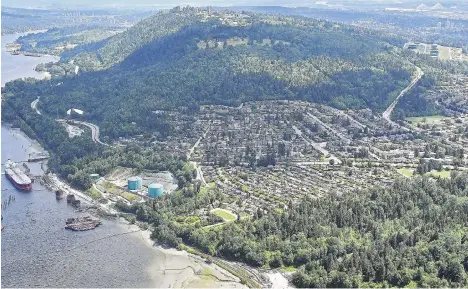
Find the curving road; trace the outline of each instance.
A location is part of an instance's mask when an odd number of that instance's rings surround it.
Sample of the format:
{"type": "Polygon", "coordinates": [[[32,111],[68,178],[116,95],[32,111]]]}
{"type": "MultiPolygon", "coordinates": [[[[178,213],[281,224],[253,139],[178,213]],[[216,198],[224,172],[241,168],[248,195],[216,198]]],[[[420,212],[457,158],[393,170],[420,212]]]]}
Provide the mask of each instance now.
{"type": "Polygon", "coordinates": [[[87,127],[91,129],[92,136],[92,140],[97,143],[110,147],[114,147],[110,145],[101,141],[99,137],[99,128],[97,125],[90,123],[82,121],[73,120],[57,119],[55,120],[58,122],[66,122],[77,125],[82,125],[87,127]]]}
{"type": "Polygon", "coordinates": [[[39,101],[39,96],[37,99],[32,102],[31,103],[31,108],[35,111],[36,111],[37,114],[41,115],[41,112],[38,110],[37,105],[39,101]]]}
{"type": "MultiPolygon", "coordinates": [[[[99,139],[99,128],[98,126],[91,123],[80,121],[74,120],[56,119],[57,122],[62,122],[66,123],[67,122],[73,124],[86,126],[90,128],[92,133],[92,140],[97,143],[107,146],[112,147],[114,146],[112,146],[103,142],[99,139]]],[[[31,103],[31,107],[37,114],[41,115],[41,112],[38,110],[37,105],[39,101],[40,97],[39,97],[31,103]]]]}

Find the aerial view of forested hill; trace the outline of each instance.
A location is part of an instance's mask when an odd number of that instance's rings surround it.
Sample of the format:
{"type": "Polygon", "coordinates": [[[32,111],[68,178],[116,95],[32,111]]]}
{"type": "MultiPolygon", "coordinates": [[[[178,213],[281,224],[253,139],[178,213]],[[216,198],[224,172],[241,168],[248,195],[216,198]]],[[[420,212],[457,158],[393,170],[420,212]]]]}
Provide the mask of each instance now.
{"type": "Polygon", "coordinates": [[[247,101],[282,99],[308,101],[326,104],[340,109],[355,108],[369,108],[383,111],[409,83],[412,75],[416,73],[416,66],[394,48],[404,44],[397,38],[379,36],[371,31],[362,31],[349,26],[303,18],[266,16],[253,14],[235,14],[227,19],[210,16],[195,9],[180,11],[164,12],[143,21],[124,32],[99,43],[100,47],[93,46],[90,51],[74,50],[63,54],[61,63],[52,65],[51,70],[73,75],[76,65],[82,72],[95,71],[78,75],[72,78],[56,79],[61,85],[46,88],[40,106],[46,111],[64,113],[71,105],[85,110],[88,118],[103,124],[102,134],[113,138],[140,133],[151,126],[152,111],[180,107],[196,110],[200,104],[218,104],[235,106],[247,101]],[[127,126],[133,122],[138,124],[133,127],[127,126]]]}
{"type": "MultiPolygon", "coordinates": [[[[386,287],[468,287],[468,85],[468,57],[465,47],[456,47],[465,31],[466,20],[460,20],[454,38],[439,31],[437,37],[415,35],[404,24],[400,35],[391,21],[381,21],[373,28],[366,19],[390,12],[364,12],[362,24],[339,20],[344,17],[337,12],[333,21],[314,18],[311,11],[280,9],[265,14],[238,9],[176,7],[169,10],[163,10],[128,27],[66,26],[20,37],[12,47],[21,47],[19,51],[59,55],[60,61],[40,64],[35,69],[50,76],[43,80],[27,78],[8,82],[2,89],[2,121],[10,123],[38,141],[49,153],[48,174],[83,192],[99,206],[115,209],[130,222],[150,231],[153,240],[197,255],[237,276],[245,286],[253,287],[271,286],[267,274],[279,274],[296,286],[305,288],[386,287]],[[165,172],[175,181],[157,196],[149,194],[157,187],[144,181],[165,172]],[[144,182],[136,190],[129,187],[135,176],[144,182]],[[442,40],[444,44],[426,43],[435,39],[442,40]]],[[[430,20],[429,24],[444,29],[441,24],[430,20]]],[[[404,22],[403,16],[388,19],[404,22]]],[[[429,31],[425,26],[421,24],[418,31],[429,31]]]]}

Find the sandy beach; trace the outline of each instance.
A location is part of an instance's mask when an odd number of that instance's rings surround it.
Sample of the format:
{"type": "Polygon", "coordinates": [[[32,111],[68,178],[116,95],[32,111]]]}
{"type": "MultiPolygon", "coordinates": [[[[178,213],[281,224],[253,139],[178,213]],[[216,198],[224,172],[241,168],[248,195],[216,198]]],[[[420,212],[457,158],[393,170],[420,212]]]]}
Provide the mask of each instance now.
{"type": "Polygon", "coordinates": [[[208,264],[200,257],[189,253],[185,251],[180,251],[173,248],[165,248],[161,246],[155,246],[150,237],[151,232],[147,230],[139,232],[139,235],[146,244],[162,254],[163,258],[161,260],[157,260],[148,268],[148,272],[155,282],[154,286],[160,288],[249,288],[240,283],[240,279],[231,274],[225,270],[214,264],[208,264]]]}

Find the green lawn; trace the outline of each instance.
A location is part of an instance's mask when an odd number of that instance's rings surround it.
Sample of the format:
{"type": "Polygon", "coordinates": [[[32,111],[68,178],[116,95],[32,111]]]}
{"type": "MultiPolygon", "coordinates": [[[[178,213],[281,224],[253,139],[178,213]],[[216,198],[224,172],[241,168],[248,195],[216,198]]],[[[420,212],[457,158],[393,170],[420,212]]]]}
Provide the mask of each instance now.
{"type": "Polygon", "coordinates": [[[413,175],[414,170],[413,169],[401,168],[402,169],[397,169],[398,172],[406,177],[411,178],[413,175]]]}
{"type": "Polygon", "coordinates": [[[405,120],[410,121],[413,125],[417,125],[419,123],[427,121],[436,121],[444,119],[445,117],[441,115],[434,115],[434,116],[416,117],[406,117],[405,120]]]}
{"type": "Polygon", "coordinates": [[[102,196],[102,195],[95,187],[91,187],[90,189],[86,191],[86,194],[90,196],[92,199],[97,200],[101,198],[102,196]]]}
{"type": "Polygon", "coordinates": [[[140,197],[134,194],[124,191],[121,194],[121,196],[131,202],[135,200],[140,200],[140,197]]]}
{"type": "Polygon", "coordinates": [[[236,220],[237,216],[233,214],[227,212],[223,210],[217,209],[216,209],[212,211],[213,213],[222,218],[226,221],[231,221],[236,220]]]}
{"type": "Polygon", "coordinates": [[[132,193],[125,191],[111,183],[106,181],[103,181],[101,185],[105,188],[105,192],[116,195],[120,196],[131,202],[137,200],[139,201],[141,198],[138,196],[132,193]]]}
{"type": "Polygon", "coordinates": [[[107,181],[103,181],[101,185],[105,188],[106,191],[105,192],[113,194],[118,194],[121,189],[111,183],[107,181]]]}
{"type": "Polygon", "coordinates": [[[434,170],[425,174],[428,175],[435,177],[448,178],[450,178],[450,175],[451,171],[446,171],[444,170],[440,171],[436,171],[434,170]]]}

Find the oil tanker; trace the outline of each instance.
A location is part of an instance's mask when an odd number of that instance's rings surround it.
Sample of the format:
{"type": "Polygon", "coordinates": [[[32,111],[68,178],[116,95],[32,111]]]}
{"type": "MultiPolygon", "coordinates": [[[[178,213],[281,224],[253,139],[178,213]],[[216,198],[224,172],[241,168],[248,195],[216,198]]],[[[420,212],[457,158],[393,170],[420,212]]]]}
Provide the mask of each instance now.
{"type": "Polygon", "coordinates": [[[6,176],[15,187],[21,190],[25,190],[28,191],[32,189],[32,184],[31,180],[20,168],[17,163],[15,163],[10,160],[8,160],[5,165],[5,174],[6,176]]]}

